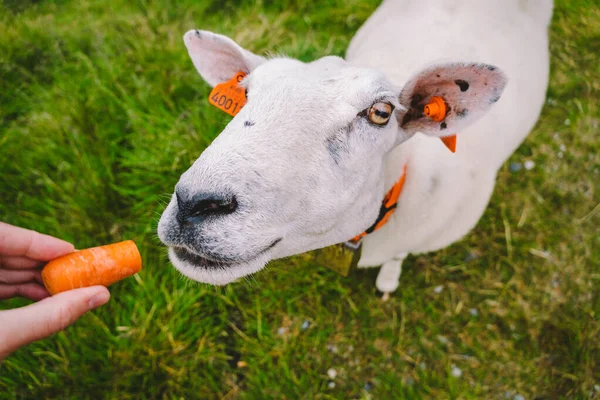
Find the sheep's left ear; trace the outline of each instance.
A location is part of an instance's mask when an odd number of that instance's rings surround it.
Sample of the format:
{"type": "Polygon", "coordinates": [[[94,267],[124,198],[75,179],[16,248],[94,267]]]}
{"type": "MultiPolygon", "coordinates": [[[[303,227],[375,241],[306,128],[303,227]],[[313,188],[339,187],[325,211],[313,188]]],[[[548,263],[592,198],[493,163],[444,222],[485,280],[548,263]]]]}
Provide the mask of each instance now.
{"type": "Polygon", "coordinates": [[[222,35],[207,31],[199,30],[190,30],[184,36],[184,41],[194,65],[202,77],[212,86],[231,80],[238,72],[244,72],[248,74],[266,60],[262,57],[257,55],[243,48],[227,36],[222,35]]]}
{"type": "Polygon", "coordinates": [[[400,93],[399,101],[407,110],[399,110],[396,114],[400,128],[409,136],[417,132],[436,137],[442,137],[456,134],[481,117],[499,100],[507,82],[506,76],[495,66],[477,63],[451,63],[435,65],[422,71],[409,80],[400,93]],[[425,115],[424,107],[432,102],[433,97],[440,97],[445,104],[445,114],[443,119],[435,118],[425,115]]]}

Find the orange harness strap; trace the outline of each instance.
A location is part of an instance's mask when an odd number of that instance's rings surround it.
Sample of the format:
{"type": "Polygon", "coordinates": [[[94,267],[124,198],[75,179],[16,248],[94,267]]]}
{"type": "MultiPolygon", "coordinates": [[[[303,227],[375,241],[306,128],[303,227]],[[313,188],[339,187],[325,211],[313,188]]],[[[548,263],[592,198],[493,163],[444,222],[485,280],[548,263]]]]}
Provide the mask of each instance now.
{"type": "Polygon", "coordinates": [[[362,238],[384,226],[387,222],[395,210],[397,206],[398,199],[402,191],[406,176],[406,165],[404,165],[403,172],[400,178],[388,192],[382,202],[379,214],[374,224],[366,230],[348,241],[347,244],[351,247],[358,247],[362,238]]]}

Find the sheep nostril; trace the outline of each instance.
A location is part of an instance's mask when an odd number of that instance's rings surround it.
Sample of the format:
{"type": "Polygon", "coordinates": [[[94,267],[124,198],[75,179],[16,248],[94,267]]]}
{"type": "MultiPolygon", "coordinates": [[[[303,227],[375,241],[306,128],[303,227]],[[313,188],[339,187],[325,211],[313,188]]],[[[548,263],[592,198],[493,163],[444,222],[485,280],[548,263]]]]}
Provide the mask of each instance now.
{"type": "Polygon", "coordinates": [[[210,198],[201,200],[196,202],[192,207],[190,216],[205,216],[211,214],[229,214],[235,211],[237,206],[237,202],[233,196],[231,199],[226,199],[210,198]]]}
{"type": "Polygon", "coordinates": [[[190,200],[183,200],[184,196],[176,193],[177,202],[178,206],[177,219],[180,223],[199,223],[203,221],[206,216],[219,216],[233,213],[237,208],[238,204],[235,196],[226,197],[212,193],[201,193],[194,195],[190,200]]]}

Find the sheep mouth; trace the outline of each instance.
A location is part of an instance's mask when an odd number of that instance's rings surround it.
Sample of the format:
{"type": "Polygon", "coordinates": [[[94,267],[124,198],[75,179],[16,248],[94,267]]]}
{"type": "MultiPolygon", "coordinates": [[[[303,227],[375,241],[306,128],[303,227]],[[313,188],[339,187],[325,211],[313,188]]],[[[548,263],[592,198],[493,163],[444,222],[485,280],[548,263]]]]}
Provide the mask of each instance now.
{"type": "Polygon", "coordinates": [[[227,285],[241,278],[255,273],[264,268],[271,258],[270,254],[270,250],[278,244],[282,239],[277,239],[268,246],[251,258],[243,261],[227,260],[217,260],[201,256],[185,248],[173,246],[169,248],[169,257],[174,267],[186,277],[198,282],[219,286],[227,285]]]}
{"type": "Polygon", "coordinates": [[[175,246],[171,248],[174,255],[180,260],[197,268],[208,269],[221,269],[235,266],[241,264],[250,262],[267,252],[277,245],[283,238],[278,238],[269,245],[251,257],[244,259],[218,258],[200,255],[183,247],[175,246]]]}
{"type": "Polygon", "coordinates": [[[190,251],[185,248],[181,247],[173,247],[173,252],[177,258],[185,262],[198,267],[199,268],[214,268],[225,267],[236,264],[230,260],[220,260],[208,258],[204,256],[199,255],[190,251]]]}

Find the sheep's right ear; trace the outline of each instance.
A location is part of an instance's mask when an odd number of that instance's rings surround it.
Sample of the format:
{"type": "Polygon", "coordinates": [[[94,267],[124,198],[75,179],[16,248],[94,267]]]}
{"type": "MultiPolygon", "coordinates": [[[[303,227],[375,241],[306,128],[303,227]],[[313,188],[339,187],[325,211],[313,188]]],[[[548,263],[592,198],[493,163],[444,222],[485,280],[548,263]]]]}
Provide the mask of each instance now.
{"type": "Polygon", "coordinates": [[[202,77],[213,87],[218,84],[232,79],[236,73],[242,71],[248,74],[259,65],[266,60],[262,57],[254,54],[244,49],[228,37],[207,31],[197,30],[190,30],[184,36],[184,41],[194,65],[202,77]]]}
{"type": "Polygon", "coordinates": [[[399,101],[405,108],[397,114],[400,127],[405,134],[411,135],[419,131],[423,134],[440,138],[458,133],[482,117],[501,97],[507,82],[506,75],[498,68],[488,64],[455,62],[455,63],[436,64],[424,69],[407,82],[399,96],[399,101]],[[436,96],[441,102],[445,111],[440,119],[432,118],[425,114],[425,106],[430,104],[436,96]]]}

